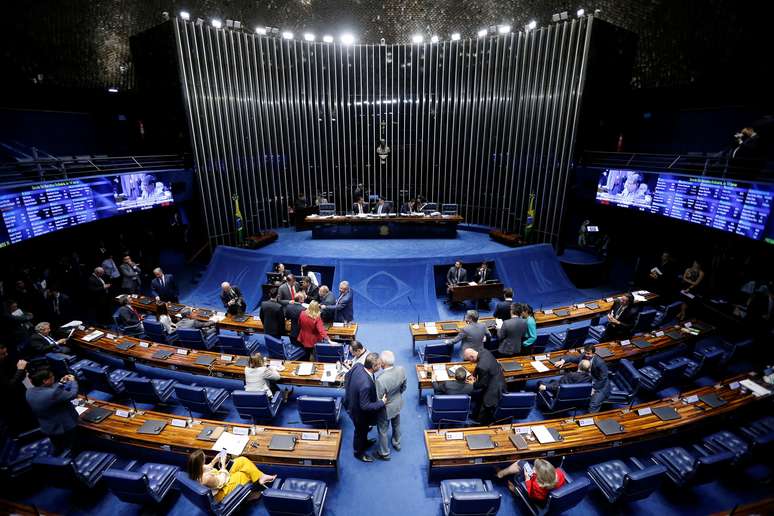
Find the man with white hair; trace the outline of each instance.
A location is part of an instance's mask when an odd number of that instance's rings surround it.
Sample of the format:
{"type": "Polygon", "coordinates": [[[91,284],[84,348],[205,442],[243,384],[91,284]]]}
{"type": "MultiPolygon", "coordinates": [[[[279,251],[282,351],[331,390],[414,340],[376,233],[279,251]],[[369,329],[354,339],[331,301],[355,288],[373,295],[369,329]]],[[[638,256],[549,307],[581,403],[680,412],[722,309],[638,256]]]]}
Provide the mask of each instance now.
{"type": "Polygon", "coordinates": [[[321,306],[323,309],[327,308],[333,311],[334,321],[346,323],[353,321],[353,298],[348,281],[341,281],[339,285],[339,295],[334,305],[330,306],[326,305],[321,306]]]}
{"type": "Polygon", "coordinates": [[[59,353],[69,353],[70,349],[64,345],[68,339],[63,338],[56,340],[50,336],[51,332],[51,326],[49,322],[39,322],[35,327],[35,333],[30,338],[28,349],[27,358],[31,359],[44,357],[48,353],[54,352],[59,353]]]}
{"type": "Polygon", "coordinates": [[[239,287],[235,285],[231,285],[227,282],[223,282],[221,285],[221,300],[228,313],[232,315],[235,315],[244,313],[246,309],[246,303],[239,287]]]}
{"type": "Polygon", "coordinates": [[[390,451],[387,440],[387,435],[390,425],[392,429],[392,446],[397,452],[401,449],[400,414],[403,404],[402,393],[407,389],[407,381],[404,367],[395,366],[395,357],[392,351],[386,350],[381,353],[380,358],[383,370],[381,374],[376,378],[376,384],[377,398],[381,398],[386,394],[387,401],[385,405],[385,410],[380,412],[377,422],[378,434],[378,448],[377,457],[383,460],[390,460],[390,451]]]}

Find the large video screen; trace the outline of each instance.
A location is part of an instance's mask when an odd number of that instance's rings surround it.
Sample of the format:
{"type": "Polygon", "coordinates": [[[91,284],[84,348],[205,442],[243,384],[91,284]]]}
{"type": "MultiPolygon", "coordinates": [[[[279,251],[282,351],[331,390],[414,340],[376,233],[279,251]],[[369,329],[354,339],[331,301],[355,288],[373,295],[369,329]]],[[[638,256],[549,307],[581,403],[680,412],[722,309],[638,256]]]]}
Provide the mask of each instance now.
{"type": "Polygon", "coordinates": [[[42,235],[96,220],[173,203],[170,180],[164,172],[113,175],[101,177],[66,180],[5,188],[0,188],[0,211],[3,223],[0,227],[0,248],[42,235]]]}
{"type": "Polygon", "coordinates": [[[631,170],[607,169],[600,174],[596,197],[598,203],[626,207],[693,223],[754,239],[774,243],[774,217],[770,217],[774,192],[773,185],[694,176],[688,176],[631,170]]]}

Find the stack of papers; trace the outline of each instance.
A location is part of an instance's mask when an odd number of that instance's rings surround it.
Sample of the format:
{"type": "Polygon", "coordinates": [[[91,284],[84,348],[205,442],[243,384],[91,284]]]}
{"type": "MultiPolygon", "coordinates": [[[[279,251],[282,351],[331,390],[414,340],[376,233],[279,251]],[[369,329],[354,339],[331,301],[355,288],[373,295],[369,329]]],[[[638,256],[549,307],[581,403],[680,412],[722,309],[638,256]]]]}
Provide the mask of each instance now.
{"type": "Polygon", "coordinates": [[[87,342],[91,342],[103,336],[104,334],[102,331],[96,330],[83,337],[83,340],[87,342]]]}
{"type": "Polygon", "coordinates": [[[326,363],[323,368],[322,381],[329,381],[327,382],[335,381],[338,374],[338,371],[335,363],[326,363]]]}
{"type": "Polygon", "coordinates": [[[551,443],[555,442],[555,440],[551,434],[545,426],[541,425],[537,426],[532,426],[531,429],[537,440],[542,444],[551,443]]]}
{"type": "Polygon", "coordinates": [[[433,364],[433,374],[435,381],[447,381],[450,379],[448,373],[444,364],[433,364]]]}
{"type": "Polygon", "coordinates": [[[438,330],[434,322],[426,322],[425,325],[425,329],[428,334],[434,335],[438,334],[438,330]]]}
{"type": "Polygon", "coordinates": [[[540,361],[532,361],[531,364],[538,372],[545,372],[549,370],[549,368],[544,364],[540,361]]]}
{"type": "Polygon", "coordinates": [[[299,365],[297,371],[297,376],[308,376],[313,374],[314,370],[314,363],[308,362],[304,362],[299,365]]]}
{"type": "Polygon", "coordinates": [[[217,322],[221,322],[224,318],[225,320],[225,315],[222,315],[218,313],[216,313],[209,318],[209,321],[217,323],[217,322]]]}
{"type": "Polygon", "coordinates": [[[771,394],[771,391],[763,387],[757,383],[749,379],[744,379],[739,382],[742,386],[746,388],[756,397],[761,397],[766,395],[771,394]]]}
{"type": "Polygon", "coordinates": [[[246,445],[249,440],[249,436],[243,435],[238,435],[228,432],[223,432],[216,442],[212,445],[212,450],[220,451],[224,450],[229,454],[233,456],[238,456],[242,454],[246,445]]]}

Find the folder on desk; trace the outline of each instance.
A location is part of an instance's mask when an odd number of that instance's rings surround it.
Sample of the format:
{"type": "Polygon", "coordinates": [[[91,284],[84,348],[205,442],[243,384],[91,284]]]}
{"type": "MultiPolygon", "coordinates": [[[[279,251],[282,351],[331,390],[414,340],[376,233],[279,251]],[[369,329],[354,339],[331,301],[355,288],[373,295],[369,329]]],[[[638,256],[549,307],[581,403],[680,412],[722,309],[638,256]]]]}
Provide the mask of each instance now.
{"type": "Polygon", "coordinates": [[[239,315],[241,316],[236,316],[232,317],[232,319],[234,322],[241,323],[246,322],[249,318],[249,316],[245,315],[239,315]]]}
{"type": "Polygon", "coordinates": [[[113,411],[104,408],[98,407],[92,407],[82,414],[81,417],[84,420],[90,423],[99,423],[105,419],[113,413],[113,411]]]}
{"type": "Polygon", "coordinates": [[[586,303],[586,308],[593,310],[595,310],[599,308],[599,307],[598,303],[594,302],[590,303],[586,303]]]}
{"type": "Polygon", "coordinates": [[[501,366],[504,371],[506,372],[510,372],[519,371],[523,369],[521,365],[519,363],[515,362],[501,362],[501,366]]]}
{"type": "Polygon", "coordinates": [[[642,339],[634,338],[636,339],[632,339],[632,342],[637,348],[642,349],[646,348],[651,346],[651,343],[649,341],[642,339]]]}
{"type": "Polygon", "coordinates": [[[549,431],[549,429],[542,425],[530,427],[532,432],[540,444],[545,444],[554,442],[558,439],[555,438],[553,433],[549,431]]]}
{"type": "Polygon", "coordinates": [[[117,349],[124,351],[126,351],[130,349],[136,345],[132,342],[128,341],[119,342],[116,346],[117,349]]]}
{"type": "Polygon", "coordinates": [[[709,394],[700,395],[699,398],[701,401],[708,405],[712,408],[716,408],[723,405],[727,403],[727,402],[714,393],[707,393],[709,394]]]}
{"type": "Polygon", "coordinates": [[[276,435],[272,437],[268,447],[269,450],[280,451],[293,451],[295,447],[296,441],[296,437],[292,435],[276,435]]]}
{"type": "Polygon", "coordinates": [[[145,297],[142,297],[138,302],[143,305],[149,305],[153,303],[154,301],[153,299],[145,297]]]}
{"type": "Polygon", "coordinates": [[[442,325],[441,323],[441,328],[445,331],[457,331],[458,327],[455,323],[443,323],[442,325]]]}
{"type": "Polygon", "coordinates": [[[539,372],[545,372],[549,370],[549,368],[544,364],[540,361],[533,361],[529,363],[539,372]]]}
{"type": "Polygon", "coordinates": [[[609,419],[596,419],[595,423],[599,430],[603,432],[605,436],[609,436],[619,434],[624,432],[624,428],[617,420],[609,419]]]}
{"type": "Polygon", "coordinates": [[[196,358],[195,363],[196,365],[209,366],[215,359],[215,357],[202,355],[196,358]]]}
{"type": "Polygon", "coordinates": [[[147,420],[137,431],[138,433],[143,434],[156,435],[160,434],[167,424],[166,421],[156,420],[147,420]]]}
{"type": "Polygon", "coordinates": [[[528,449],[528,445],[526,441],[521,434],[517,433],[510,433],[509,438],[512,443],[517,450],[522,451],[528,449]]]}
{"type": "Polygon", "coordinates": [[[491,436],[487,434],[481,435],[473,434],[475,435],[466,435],[465,439],[469,450],[473,451],[493,449],[495,448],[495,446],[491,439],[491,436]]]}
{"type": "Polygon", "coordinates": [[[224,427],[205,426],[197,436],[196,438],[197,440],[212,441],[217,441],[224,431],[224,427]]]}
{"type": "Polygon", "coordinates": [[[569,315],[570,315],[570,310],[562,309],[558,310],[555,310],[554,313],[557,317],[565,317],[569,315]]]}
{"type": "Polygon", "coordinates": [[[673,330],[673,331],[666,332],[667,336],[674,340],[678,340],[682,339],[683,335],[682,331],[677,331],[673,330]]]}
{"type": "Polygon", "coordinates": [[[299,376],[308,376],[314,374],[314,363],[309,362],[300,363],[295,373],[299,376]]]}
{"type": "Polygon", "coordinates": [[[598,347],[596,348],[595,349],[595,354],[601,358],[604,359],[610,357],[614,355],[615,354],[608,349],[603,347],[598,347]]]}
{"type": "Polygon", "coordinates": [[[236,360],[235,365],[238,366],[243,367],[247,367],[248,363],[249,363],[249,359],[245,357],[244,357],[236,360]]]}
{"type": "Polygon", "coordinates": [[[660,419],[663,421],[669,421],[679,419],[681,417],[675,409],[671,407],[657,407],[652,409],[652,413],[656,415],[660,419]]]}
{"type": "Polygon", "coordinates": [[[157,359],[166,359],[173,355],[173,352],[166,350],[157,350],[152,356],[152,358],[157,359]]]}
{"type": "Polygon", "coordinates": [[[548,358],[548,361],[553,365],[556,367],[557,365],[557,363],[561,362],[563,359],[560,357],[551,357],[553,358],[548,358]]]}

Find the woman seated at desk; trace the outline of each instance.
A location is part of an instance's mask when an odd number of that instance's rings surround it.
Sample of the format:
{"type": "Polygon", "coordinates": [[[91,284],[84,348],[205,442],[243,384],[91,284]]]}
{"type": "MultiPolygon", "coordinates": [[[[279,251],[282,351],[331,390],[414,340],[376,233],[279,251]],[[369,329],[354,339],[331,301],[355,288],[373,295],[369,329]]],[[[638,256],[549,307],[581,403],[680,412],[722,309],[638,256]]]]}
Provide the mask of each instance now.
{"type": "Polygon", "coordinates": [[[158,304],[156,316],[158,322],[163,326],[165,331],[167,335],[174,333],[176,330],[176,325],[172,321],[171,317],[170,317],[166,303],[158,304]]]}
{"type": "MultiPolygon", "coordinates": [[[[226,470],[226,453],[217,454],[210,463],[205,463],[205,453],[201,450],[196,450],[189,455],[187,465],[187,473],[191,479],[200,483],[211,490],[215,500],[219,502],[232,491],[240,485],[257,482],[263,488],[276,479],[276,475],[267,475],[263,473],[248,459],[242,456],[234,458],[231,467],[226,470]]],[[[254,491],[247,500],[254,500],[260,497],[260,491],[254,491]]]]}
{"type": "Polygon", "coordinates": [[[252,392],[265,392],[270,398],[273,394],[272,390],[276,390],[277,386],[276,382],[280,380],[280,374],[274,367],[267,365],[264,358],[261,354],[256,352],[250,355],[248,364],[245,368],[245,391],[252,392]]]}
{"type": "Polygon", "coordinates": [[[550,492],[555,489],[562,487],[566,482],[565,474],[562,469],[556,468],[549,462],[543,459],[536,459],[531,467],[527,461],[518,461],[503,469],[497,472],[497,477],[501,479],[510,475],[514,475],[514,481],[508,481],[508,489],[515,494],[516,486],[514,482],[520,482],[518,476],[522,471],[524,474],[524,487],[529,498],[534,501],[540,503],[545,503],[550,492]]]}

